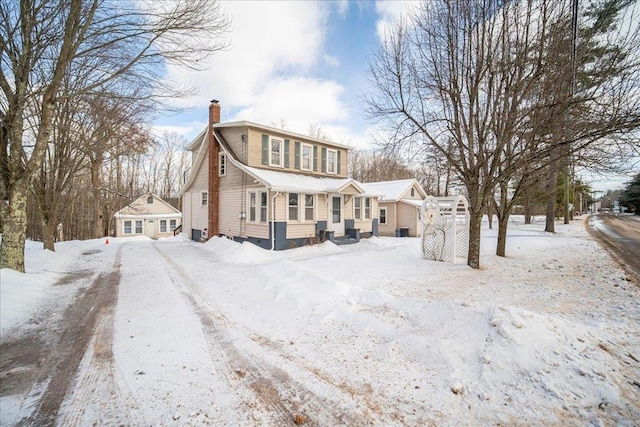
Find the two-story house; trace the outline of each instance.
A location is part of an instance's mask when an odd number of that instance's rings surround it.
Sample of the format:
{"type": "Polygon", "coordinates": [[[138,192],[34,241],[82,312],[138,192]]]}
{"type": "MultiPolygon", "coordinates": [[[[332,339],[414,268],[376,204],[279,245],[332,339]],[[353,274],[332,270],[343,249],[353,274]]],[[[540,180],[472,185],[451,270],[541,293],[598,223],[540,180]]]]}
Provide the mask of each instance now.
{"type": "Polygon", "coordinates": [[[264,248],[280,250],[328,239],[369,237],[378,233],[378,196],[366,192],[362,184],[347,177],[348,146],[246,121],[220,123],[220,104],[214,100],[209,107],[209,124],[187,148],[193,152],[191,172],[182,190],[183,204],[183,230],[196,241],[213,236],[225,236],[238,241],[249,241],[264,248]]]}

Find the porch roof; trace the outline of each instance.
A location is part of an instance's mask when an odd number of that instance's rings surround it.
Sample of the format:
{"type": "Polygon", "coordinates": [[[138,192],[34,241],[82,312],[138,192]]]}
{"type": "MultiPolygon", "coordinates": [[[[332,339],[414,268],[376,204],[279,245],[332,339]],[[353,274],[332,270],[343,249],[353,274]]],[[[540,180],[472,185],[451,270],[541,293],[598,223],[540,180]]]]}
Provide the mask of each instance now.
{"type": "Polygon", "coordinates": [[[256,168],[248,166],[244,166],[247,172],[267,187],[274,191],[308,193],[329,193],[352,194],[352,189],[355,189],[358,195],[375,196],[372,194],[368,194],[359,182],[350,178],[335,178],[314,176],[256,168]]]}

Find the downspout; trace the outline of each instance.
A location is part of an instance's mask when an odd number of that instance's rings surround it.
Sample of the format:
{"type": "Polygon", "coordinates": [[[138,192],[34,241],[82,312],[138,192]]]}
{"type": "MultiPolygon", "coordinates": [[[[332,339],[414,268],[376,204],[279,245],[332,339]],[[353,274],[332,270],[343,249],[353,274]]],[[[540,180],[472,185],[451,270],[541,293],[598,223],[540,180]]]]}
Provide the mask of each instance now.
{"type": "Polygon", "coordinates": [[[272,210],[271,231],[271,251],[275,250],[275,228],[276,206],[276,199],[280,193],[280,191],[276,192],[272,198],[272,210]]]}

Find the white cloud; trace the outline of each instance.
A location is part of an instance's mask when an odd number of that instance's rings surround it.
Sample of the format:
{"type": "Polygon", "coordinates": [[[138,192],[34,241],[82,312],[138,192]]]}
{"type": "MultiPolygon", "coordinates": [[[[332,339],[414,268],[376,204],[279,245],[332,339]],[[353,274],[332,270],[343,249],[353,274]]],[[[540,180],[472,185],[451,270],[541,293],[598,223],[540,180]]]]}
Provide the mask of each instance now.
{"type": "Polygon", "coordinates": [[[396,0],[392,1],[385,0],[381,1],[376,1],[376,11],[380,16],[380,17],[376,24],[376,29],[379,40],[383,40],[388,31],[392,29],[394,22],[403,17],[406,17],[409,11],[418,6],[420,2],[416,0],[396,0]]]}
{"type": "Polygon", "coordinates": [[[339,100],[344,88],[335,82],[331,81],[301,77],[288,77],[270,81],[263,89],[253,95],[251,104],[237,113],[233,120],[250,120],[258,123],[269,124],[284,119],[290,131],[306,133],[309,123],[323,123],[335,121],[343,121],[348,115],[348,111],[345,105],[339,100]]]}
{"type": "Polygon", "coordinates": [[[322,46],[324,33],[325,9],[315,2],[260,2],[242,1],[240,2],[223,2],[223,7],[232,20],[229,49],[213,55],[206,71],[194,72],[186,72],[181,69],[169,69],[169,78],[179,81],[187,81],[196,86],[200,93],[195,97],[177,101],[180,106],[206,106],[213,97],[228,106],[240,106],[252,104],[256,93],[264,89],[278,74],[294,71],[300,73],[310,70],[322,57],[322,46]]]}
{"type": "Polygon", "coordinates": [[[340,63],[339,59],[334,56],[326,54],[323,57],[324,60],[326,64],[332,67],[336,68],[340,66],[340,63]]]}

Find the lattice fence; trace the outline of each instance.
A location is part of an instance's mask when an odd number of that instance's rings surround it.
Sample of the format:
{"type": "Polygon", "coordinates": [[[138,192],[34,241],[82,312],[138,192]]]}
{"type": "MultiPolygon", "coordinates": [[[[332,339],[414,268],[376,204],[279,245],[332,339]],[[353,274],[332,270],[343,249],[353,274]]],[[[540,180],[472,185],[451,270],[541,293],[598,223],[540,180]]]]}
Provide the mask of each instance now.
{"type": "Polygon", "coordinates": [[[422,256],[426,259],[456,263],[466,262],[469,242],[469,222],[468,203],[462,195],[448,198],[428,196],[422,204],[420,217],[422,225],[422,256]]]}

